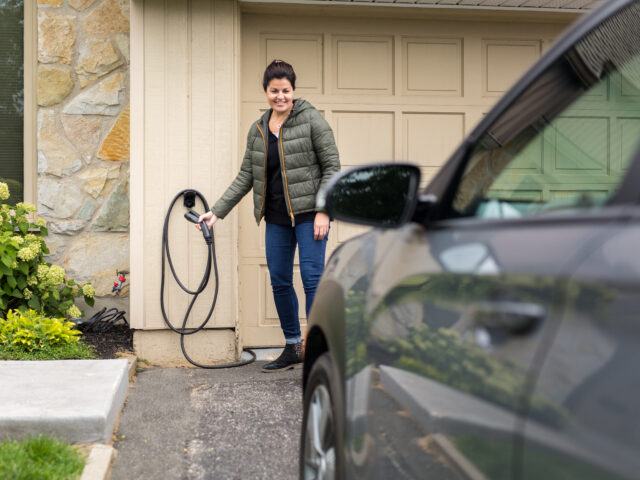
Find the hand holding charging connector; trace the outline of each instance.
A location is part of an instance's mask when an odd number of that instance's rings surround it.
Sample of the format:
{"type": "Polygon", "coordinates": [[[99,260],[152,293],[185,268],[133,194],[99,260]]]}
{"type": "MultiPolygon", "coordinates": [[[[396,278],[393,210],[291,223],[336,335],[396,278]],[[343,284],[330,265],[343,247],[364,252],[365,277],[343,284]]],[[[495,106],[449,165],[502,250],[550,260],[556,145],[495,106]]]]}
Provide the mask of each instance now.
{"type": "Polygon", "coordinates": [[[189,209],[183,216],[189,221],[196,224],[202,232],[205,240],[207,244],[211,244],[213,240],[209,227],[207,224],[206,220],[199,221],[201,216],[197,213],[189,209]]]}

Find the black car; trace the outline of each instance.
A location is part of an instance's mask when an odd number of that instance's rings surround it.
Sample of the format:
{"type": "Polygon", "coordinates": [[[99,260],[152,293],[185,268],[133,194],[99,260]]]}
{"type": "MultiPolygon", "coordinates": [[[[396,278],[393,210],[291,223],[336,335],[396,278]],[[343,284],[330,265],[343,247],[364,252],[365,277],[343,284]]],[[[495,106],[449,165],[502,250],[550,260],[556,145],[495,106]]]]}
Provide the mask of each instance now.
{"type": "Polygon", "coordinates": [[[419,191],[419,168],[405,164],[377,164],[342,172],[317,199],[337,219],[378,227],[343,244],[329,260],[310,315],[304,366],[304,411],[300,466],[301,478],[568,479],[640,479],[640,1],[613,0],[582,19],[510,90],[467,138],[424,191],[419,191]]]}

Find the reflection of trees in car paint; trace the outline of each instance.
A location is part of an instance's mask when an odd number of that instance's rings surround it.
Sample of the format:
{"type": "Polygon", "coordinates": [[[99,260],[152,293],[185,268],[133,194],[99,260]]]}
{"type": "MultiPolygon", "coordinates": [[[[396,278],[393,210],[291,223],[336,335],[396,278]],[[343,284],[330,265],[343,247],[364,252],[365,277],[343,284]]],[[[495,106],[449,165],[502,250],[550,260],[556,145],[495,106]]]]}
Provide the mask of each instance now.
{"type": "MultiPolygon", "coordinates": [[[[507,358],[494,356],[477,346],[473,339],[473,330],[459,306],[491,298],[505,279],[485,277],[481,280],[451,274],[434,276],[420,275],[407,278],[390,291],[371,316],[375,322],[363,321],[361,325],[371,329],[369,345],[363,346],[361,342],[353,346],[363,351],[353,357],[353,366],[361,368],[367,357],[366,349],[375,348],[378,355],[386,356],[384,363],[422,375],[462,391],[485,399],[519,413],[523,413],[526,406],[531,416],[551,425],[561,425],[566,419],[564,408],[542,395],[535,395],[525,404],[522,397],[526,388],[527,374],[525,367],[507,358]]],[[[541,298],[550,298],[557,285],[553,279],[513,275],[508,280],[518,294],[518,301],[536,302],[541,298]]],[[[597,311],[613,300],[612,290],[597,284],[583,284],[579,289],[573,284],[568,292],[570,298],[580,298],[589,302],[589,308],[597,311]]],[[[366,338],[366,332],[360,331],[357,338],[366,338]]]]}
{"type": "MultiPolygon", "coordinates": [[[[391,365],[430,378],[456,389],[485,399],[519,413],[523,413],[522,395],[526,385],[526,373],[522,367],[511,362],[489,356],[471,341],[463,338],[454,330],[442,328],[434,332],[422,323],[410,328],[408,335],[404,338],[395,338],[382,341],[382,346],[395,357],[391,365]]],[[[533,417],[543,416],[546,421],[559,425],[565,421],[565,414],[562,408],[539,395],[531,398],[530,410],[533,417]]]]}
{"type": "Polygon", "coordinates": [[[358,283],[356,283],[353,288],[347,292],[345,303],[346,341],[345,345],[346,359],[346,367],[345,372],[347,378],[360,371],[370,363],[367,354],[367,340],[369,336],[370,326],[370,320],[365,319],[364,312],[365,293],[364,289],[358,289],[358,283]]]}

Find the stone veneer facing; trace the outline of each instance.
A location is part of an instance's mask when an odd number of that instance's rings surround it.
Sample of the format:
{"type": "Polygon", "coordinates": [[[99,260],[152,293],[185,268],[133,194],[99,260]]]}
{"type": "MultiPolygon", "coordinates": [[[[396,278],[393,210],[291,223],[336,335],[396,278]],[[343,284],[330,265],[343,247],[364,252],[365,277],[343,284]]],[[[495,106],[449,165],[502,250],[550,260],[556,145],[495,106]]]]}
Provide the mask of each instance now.
{"type": "MultiPolygon", "coordinates": [[[[50,234],[48,243],[51,253],[49,260],[63,266],[70,276],[81,282],[92,281],[98,297],[110,296],[116,270],[129,268],[129,0],[38,0],[37,88],[38,212],[47,220],[50,234]]],[[[109,306],[116,299],[97,298],[96,307],[109,306]]],[[[128,295],[128,287],[121,294],[128,295]]]]}

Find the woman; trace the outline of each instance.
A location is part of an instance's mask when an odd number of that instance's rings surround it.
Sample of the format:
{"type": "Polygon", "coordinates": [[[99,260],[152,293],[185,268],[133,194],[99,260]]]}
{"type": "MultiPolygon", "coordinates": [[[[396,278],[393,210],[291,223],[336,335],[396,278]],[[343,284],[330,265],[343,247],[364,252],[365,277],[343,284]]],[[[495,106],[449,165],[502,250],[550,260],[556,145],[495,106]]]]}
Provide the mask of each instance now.
{"type": "Polygon", "coordinates": [[[324,267],[326,243],[329,230],[329,218],[327,214],[316,210],[315,199],[318,191],[340,167],[339,158],[332,130],[318,111],[309,103],[301,99],[294,99],[296,75],[291,65],[281,60],[274,60],[264,71],[263,86],[270,109],[249,129],[246,150],[239,173],[211,210],[200,217],[199,222],[205,220],[210,229],[218,219],[224,218],[249,190],[253,187],[254,213],[257,223],[264,217],[266,222],[266,255],[275,303],[286,342],[284,351],[276,360],[265,365],[262,371],[271,372],[293,368],[302,362],[302,340],[298,315],[298,300],[293,287],[293,267],[296,245],[299,249],[300,268],[306,299],[306,312],[308,316],[318,283],[324,267]]]}

